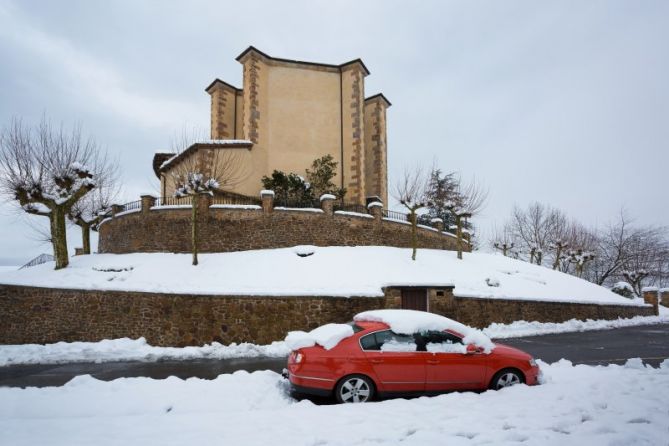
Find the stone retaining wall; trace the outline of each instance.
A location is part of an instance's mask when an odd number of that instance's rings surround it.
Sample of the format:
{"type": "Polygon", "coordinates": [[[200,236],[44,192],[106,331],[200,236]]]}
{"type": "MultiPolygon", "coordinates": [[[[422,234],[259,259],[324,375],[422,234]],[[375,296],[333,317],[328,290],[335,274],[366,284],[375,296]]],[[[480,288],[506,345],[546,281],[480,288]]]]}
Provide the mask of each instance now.
{"type": "MultiPolygon", "coordinates": [[[[370,208],[371,215],[355,215],[333,212],[331,202],[324,201],[321,209],[283,210],[263,203],[263,209],[251,209],[209,206],[203,198],[199,211],[200,252],[225,252],[258,249],[269,249],[308,244],[319,246],[380,246],[411,247],[411,226],[407,223],[383,219],[381,207],[370,208]]],[[[154,207],[143,197],[142,210],[115,216],[102,224],[99,231],[99,253],[162,252],[191,252],[191,208],[154,207]]],[[[456,250],[457,238],[451,234],[443,232],[443,223],[434,228],[419,227],[417,231],[419,248],[456,250]]],[[[469,250],[467,243],[463,243],[465,252],[469,250]]]]}
{"type": "MultiPolygon", "coordinates": [[[[136,338],[144,336],[151,345],[168,346],[202,345],[216,341],[221,343],[248,342],[263,344],[282,339],[290,330],[308,330],[325,323],[349,321],[357,312],[380,308],[398,308],[401,304],[401,292],[397,289],[386,289],[386,296],[377,298],[363,297],[340,298],[334,297],[263,297],[184,295],[133,292],[76,290],[0,285],[0,344],[47,343],[62,341],[95,341],[125,337],[136,338]]],[[[653,307],[640,307],[485,299],[474,299],[454,297],[451,289],[430,289],[430,311],[447,316],[473,326],[484,327],[493,322],[510,322],[521,319],[530,321],[559,322],[573,318],[610,319],[653,314],[653,307]]]]}

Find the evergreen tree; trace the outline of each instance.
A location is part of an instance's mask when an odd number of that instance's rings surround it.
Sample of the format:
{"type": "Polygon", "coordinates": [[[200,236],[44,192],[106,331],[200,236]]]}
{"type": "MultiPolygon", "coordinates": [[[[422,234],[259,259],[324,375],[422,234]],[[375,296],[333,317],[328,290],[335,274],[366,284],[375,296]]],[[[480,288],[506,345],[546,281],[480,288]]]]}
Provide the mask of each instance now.
{"type": "Polygon", "coordinates": [[[329,194],[333,195],[339,199],[343,199],[346,192],[346,188],[340,188],[333,182],[333,178],[337,176],[336,171],[338,163],[334,161],[332,155],[326,155],[313,161],[310,169],[306,170],[308,183],[314,197],[318,198],[324,194],[329,194]]]}

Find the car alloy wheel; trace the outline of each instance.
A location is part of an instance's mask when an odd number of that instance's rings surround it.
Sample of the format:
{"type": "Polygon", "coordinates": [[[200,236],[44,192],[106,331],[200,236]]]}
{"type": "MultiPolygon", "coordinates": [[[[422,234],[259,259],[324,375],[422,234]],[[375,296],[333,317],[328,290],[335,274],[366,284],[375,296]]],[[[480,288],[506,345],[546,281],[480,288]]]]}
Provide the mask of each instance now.
{"type": "Polygon", "coordinates": [[[509,370],[499,373],[494,382],[492,387],[496,390],[522,383],[523,381],[517,372],[509,370]]]}
{"type": "Polygon", "coordinates": [[[372,397],[374,392],[372,382],[367,378],[360,375],[354,375],[344,378],[338,385],[336,391],[336,397],[338,402],[343,403],[360,403],[369,401],[372,397]]]}

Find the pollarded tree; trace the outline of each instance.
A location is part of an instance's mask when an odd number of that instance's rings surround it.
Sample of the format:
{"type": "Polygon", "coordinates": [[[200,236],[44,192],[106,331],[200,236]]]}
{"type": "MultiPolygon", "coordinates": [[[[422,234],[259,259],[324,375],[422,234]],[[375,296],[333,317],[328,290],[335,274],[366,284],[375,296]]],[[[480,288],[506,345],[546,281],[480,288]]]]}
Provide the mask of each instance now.
{"type": "Polygon", "coordinates": [[[204,195],[212,196],[217,192],[232,188],[247,177],[247,167],[244,163],[243,152],[247,149],[225,148],[213,148],[187,153],[188,148],[197,142],[197,132],[189,133],[185,130],[181,135],[175,138],[172,143],[172,148],[176,158],[175,165],[171,170],[171,177],[175,187],[174,198],[191,198],[191,239],[192,265],[198,265],[199,239],[199,209],[200,198],[204,195]]]}
{"type": "Polygon", "coordinates": [[[95,157],[99,150],[95,142],[91,138],[83,139],[80,128],[76,125],[69,134],[63,127],[53,128],[45,117],[40,124],[33,128],[25,127],[19,119],[15,119],[0,133],[0,189],[3,194],[18,202],[24,211],[31,214],[47,217],[50,222],[50,237],[56,262],[55,269],[65,268],[69,264],[66,232],[66,216],[77,203],[95,187],[95,173],[85,166],[95,157]]]}
{"type": "Polygon", "coordinates": [[[421,167],[417,167],[414,171],[405,170],[403,175],[395,185],[395,189],[394,198],[409,211],[409,220],[411,224],[411,234],[412,260],[416,260],[417,246],[417,228],[418,220],[417,211],[429,205],[429,201],[427,195],[428,181],[421,167]]]}
{"type": "Polygon", "coordinates": [[[455,220],[457,243],[457,255],[458,259],[463,259],[463,228],[468,224],[468,219],[480,212],[483,208],[487,199],[488,191],[483,189],[481,185],[474,179],[468,183],[463,183],[461,178],[458,178],[451,202],[447,206],[451,212],[455,220]]]}
{"type": "Polygon", "coordinates": [[[118,164],[104,156],[97,157],[93,162],[93,170],[98,173],[96,177],[96,188],[85,196],[72,207],[67,216],[70,221],[81,229],[83,254],[90,254],[91,250],[90,235],[91,230],[98,231],[100,223],[108,216],[111,211],[111,207],[118,195],[119,191],[119,173],[118,164]]]}
{"type": "Polygon", "coordinates": [[[513,234],[523,252],[527,252],[529,256],[527,260],[538,265],[542,265],[544,258],[544,253],[549,252],[552,245],[559,237],[556,233],[560,228],[565,226],[566,218],[561,211],[550,206],[537,202],[533,202],[524,209],[514,205],[512,216],[508,224],[509,229],[513,234]]]}

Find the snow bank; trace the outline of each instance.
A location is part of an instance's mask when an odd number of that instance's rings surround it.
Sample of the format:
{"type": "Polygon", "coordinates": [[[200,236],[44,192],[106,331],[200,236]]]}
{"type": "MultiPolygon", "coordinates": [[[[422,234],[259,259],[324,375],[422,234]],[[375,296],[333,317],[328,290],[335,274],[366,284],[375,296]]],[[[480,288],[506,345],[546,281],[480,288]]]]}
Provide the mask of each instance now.
{"type": "Polygon", "coordinates": [[[555,445],[666,444],[669,427],[667,404],[669,397],[669,360],[662,369],[648,368],[633,360],[624,366],[592,367],[561,361],[551,365],[541,364],[546,384],[534,387],[520,386],[480,393],[453,393],[431,398],[398,399],[359,405],[315,405],[307,400],[298,402],[288,397],[285,379],[270,371],[222,375],[213,380],[128,378],[105,382],[83,375],[58,388],[0,388],[0,443],[15,446],[48,444],[52,446],[94,444],[98,446],[159,444],[164,446],[192,444],[254,445],[395,445],[530,444],[555,445]]]}
{"type": "Polygon", "coordinates": [[[634,326],[659,324],[662,323],[669,323],[669,314],[663,314],[659,316],[639,316],[625,319],[621,318],[614,320],[593,320],[589,319],[585,321],[573,319],[561,323],[529,322],[523,320],[514,322],[510,324],[502,324],[494,323],[482,330],[487,335],[493,339],[498,339],[551,334],[558,333],[600,330],[634,326]]]}
{"type": "Polygon", "coordinates": [[[483,348],[485,353],[490,353],[494,347],[494,343],[482,332],[450,319],[436,314],[411,310],[405,310],[385,309],[362,312],[354,316],[354,321],[361,321],[382,322],[388,325],[393,332],[400,334],[410,334],[425,331],[439,331],[452,330],[464,336],[463,341],[466,344],[474,344],[483,348]]]}
{"type": "Polygon", "coordinates": [[[154,253],[116,254],[98,254],[72,257],[69,267],[55,271],[51,263],[19,271],[0,273],[0,283],[58,288],[137,291],[164,293],[271,296],[348,296],[375,297],[383,296],[382,288],[389,286],[425,286],[442,287],[455,286],[454,293],[458,296],[471,297],[629,305],[643,305],[642,301],[623,298],[605,288],[557,271],[498,255],[479,253],[464,253],[464,260],[458,260],[454,251],[420,249],[416,261],[410,259],[410,249],[386,247],[318,247],[318,254],[300,259],[291,248],[210,254],[199,254],[199,266],[191,266],[191,254],[154,253]],[[121,274],[100,272],[92,268],[109,262],[135,266],[132,271],[121,274]],[[485,280],[492,277],[499,278],[500,286],[488,286],[485,280]],[[334,272],[347,280],[333,280],[329,276],[334,272]]]}
{"type": "MultiPolygon", "coordinates": [[[[292,349],[284,342],[276,341],[269,345],[257,345],[248,343],[224,345],[217,343],[196,347],[155,347],[148,344],[144,338],[134,340],[123,338],[112,340],[105,340],[97,342],[64,342],[42,345],[33,344],[19,345],[0,345],[0,367],[19,364],[57,364],[75,362],[156,361],[162,359],[188,360],[195,359],[219,359],[249,357],[286,357],[292,349]]],[[[509,324],[493,324],[482,330],[489,338],[499,339],[557,333],[610,329],[622,327],[663,323],[669,323],[669,309],[661,315],[612,320],[593,320],[581,321],[573,319],[562,323],[547,323],[520,321],[509,324]]],[[[428,351],[446,349],[451,347],[428,343],[428,351]]]]}
{"type": "Polygon", "coordinates": [[[296,350],[300,348],[311,347],[317,344],[321,346],[326,350],[330,350],[336,346],[341,340],[353,335],[353,329],[351,325],[345,324],[339,324],[331,323],[319,327],[309,332],[299,331],[293,331],[289,332],[285,339],[286,345],[292,350],[296,350]]]}
{"type": "Polygon", "coordinates": [[[43,345],[34,344],[16,345],[0,345],[0,367],[19,364],[56,364],[74,362],[93,362],[97,363],[119,361],[145,361],[150,362],[162,359],[184,360],[203,359],[221,359],[247,357],[283,357],[288,355],[290,351],[284,342],[274,342],[269,345],[256,345],[247,343],[224,345],[216,342],[202,346],[194,347],[158,347],[149,345],[144,338],[135,339],[122,338],[111,340],[105,340],[97,342],[61,342],[43,345]]]}

